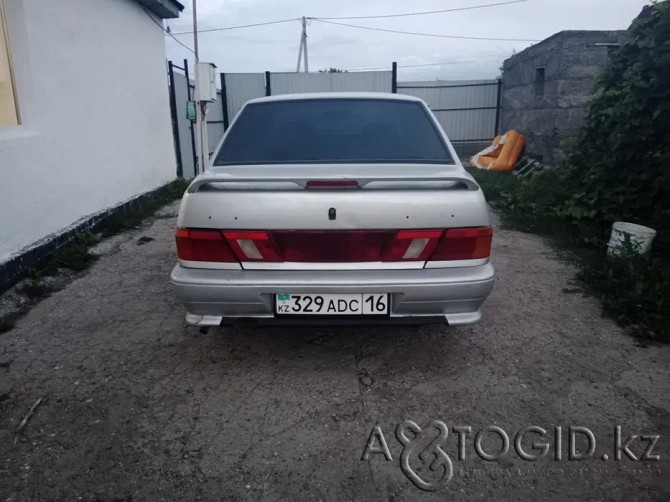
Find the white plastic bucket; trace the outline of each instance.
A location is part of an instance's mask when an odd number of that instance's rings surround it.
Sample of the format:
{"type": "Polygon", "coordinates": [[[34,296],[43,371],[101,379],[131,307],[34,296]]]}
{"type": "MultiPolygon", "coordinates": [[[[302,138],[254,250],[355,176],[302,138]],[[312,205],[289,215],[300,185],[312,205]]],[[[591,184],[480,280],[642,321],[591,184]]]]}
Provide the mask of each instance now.
{"type": "Polygon", "coordinates": [[[617,255],[624,249],[627,235],[632,246],[632,250],[638,254],[643,254],[649,251],[653,241],[657,233],[654,229],[636,224],[625,222],[614,222],[612,226],[611,236],[607,246],[609,255],[617,255]]]}

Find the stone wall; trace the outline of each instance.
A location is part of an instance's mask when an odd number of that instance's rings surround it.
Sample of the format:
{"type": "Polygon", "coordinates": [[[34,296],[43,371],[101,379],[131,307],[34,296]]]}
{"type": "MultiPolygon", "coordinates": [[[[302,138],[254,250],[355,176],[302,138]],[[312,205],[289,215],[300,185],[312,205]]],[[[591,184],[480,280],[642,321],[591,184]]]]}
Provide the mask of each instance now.
{"type": "Polygon", "coordinates": [[[624,31],[562,31],[505,60],[503,67],[503,93],[501,122],[503,131],[514,129],[525,135],[527,139],[526,154],[540,158],[545,163],[552,166],[560,155],[558,151],[561,141],[569,137],[582,125],[586,111],[586,104],[596,77],[606,63],[609,52],[617,48],[595,44],[615,44],[624,31]],[[542,72],[544,72],[544,83],[542,87],[542,72]]]}

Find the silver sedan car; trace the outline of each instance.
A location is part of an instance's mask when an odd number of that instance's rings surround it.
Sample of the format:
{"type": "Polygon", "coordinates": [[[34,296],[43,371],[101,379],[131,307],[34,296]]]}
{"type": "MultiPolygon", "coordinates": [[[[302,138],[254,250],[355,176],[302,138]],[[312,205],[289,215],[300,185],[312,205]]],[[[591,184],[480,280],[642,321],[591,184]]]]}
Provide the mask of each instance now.
{"type": "Polygon", "coordinates": [[[445,322],[451,325],[475,323],[481,318],[481,306],[493,287],[494,269],[490,261],[492,230],[483,191],[462,166],[447,136],[425,103],[415,97],[378,93],[330,93],[280,96],[253,100],[246,103],[217,147],[209,170],[195,178],[183,196],[177,222],[176,239],[178,262],[170,276],[177,295],[185,306],[187,323],[200,326],[215,326],[246,318],[277,323],[445,322]]]}

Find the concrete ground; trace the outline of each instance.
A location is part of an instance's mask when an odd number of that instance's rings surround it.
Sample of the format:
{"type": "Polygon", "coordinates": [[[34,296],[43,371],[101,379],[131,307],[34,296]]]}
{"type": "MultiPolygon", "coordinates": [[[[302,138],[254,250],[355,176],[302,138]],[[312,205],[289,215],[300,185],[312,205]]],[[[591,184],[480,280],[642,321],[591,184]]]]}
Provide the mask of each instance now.
{"type": "MultiPolygon", "coordinates": [[[[103,256],[87,273],[34,307],[11,331],[0,335],[0,500],[201,500],[214,499],[284,500],[537,499],[605,499],[670,500],[668,446],[670,398],[670,346],[643,346],[601,315],[597,301],[584,295],[572,279],[574,272],[539,237],[497,228],[494,239],[494,260],[499,274],[493,294],[485,305],[483,322],[470,327],[258,328],[216,329],[205,335],[184,325],[184,310],[173,296],[168,276],[174,262],[173,230],[176,204],[139,229],[103,242],[96,250],[103,256]],[[596,444],[592,458],[580,461],[568,459],[569,426],[582,426],[592,430],[596,444]],[[528,426],[541,426],[548,434],[528,433],[520,445],[526,452],[541,453],[544,441],[549,445],[548,455],[538,461],[525,461],[514,449],[515,433],[528,426]],[[615,428],[619,424],[624,438],[637,434],[628,447],[636,458],[616,461],[615,428]],[[499,426],[510,440],[509,453],[491,462],[480,457],[501,451],[503,438],[489,427],[499,426]],[[44,397],[18,437],[14,431],[39,397],[44,397]],[[472,428],[462,443],[464,458],[459,460],[459,426],[472,428]],[[562,428],[562,460],[556,460],[556,427],[562,428]],[[446,440],[439,437],[436,419],[450,428],[446,440]],[[662,436],[643,460],[639,457],[657,434],[662,436]],[[368,456],[362,460],[369,435],[378,424],[368,456]],[[387,443],[389,461],[382,452],[381,434],[387,443]],[[477,455],[477,434],[483,455],[477,455]]],[[[589,450],[585,434],[575,433],[577,454],[589,450]]]]}

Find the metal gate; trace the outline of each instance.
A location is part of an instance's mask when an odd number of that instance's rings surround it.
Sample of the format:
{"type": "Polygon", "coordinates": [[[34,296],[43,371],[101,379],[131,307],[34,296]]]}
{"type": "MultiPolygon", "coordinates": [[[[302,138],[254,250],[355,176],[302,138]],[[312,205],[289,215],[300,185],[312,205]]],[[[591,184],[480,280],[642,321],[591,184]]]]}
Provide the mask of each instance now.
{"type": "Polygon", "coordinates": [[[183,67],[176,65],[171,61],[168,62],[169,93],[173,133],[177,165],[177,176],[189,179],[195,176],[197,161],[195,143],[195,133],[192,122],[186,117],[186,102],[192,100],[192,89],[189,77],[188,61],[184,58],[183,67]]]}

